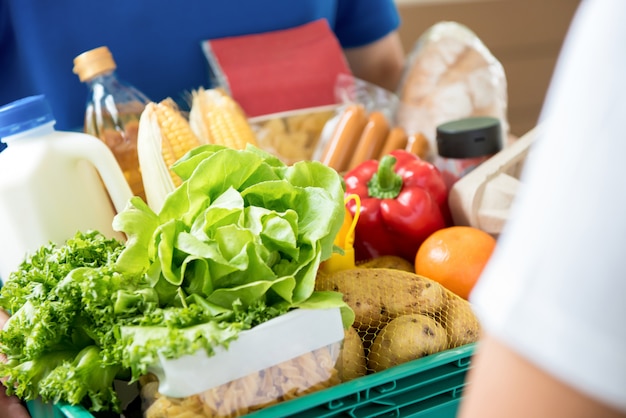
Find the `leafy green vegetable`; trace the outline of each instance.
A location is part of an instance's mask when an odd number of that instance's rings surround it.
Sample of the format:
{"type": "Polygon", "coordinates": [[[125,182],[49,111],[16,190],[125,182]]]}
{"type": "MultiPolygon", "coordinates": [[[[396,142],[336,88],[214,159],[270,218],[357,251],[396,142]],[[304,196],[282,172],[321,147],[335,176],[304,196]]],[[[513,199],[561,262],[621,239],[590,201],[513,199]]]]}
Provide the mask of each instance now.
{"type": "MultiPolygon", "coordinates": [[[[121,271],[147,270],[161,301],[173,304],[190,294],[197,294],[214,305],[230,310],[235,301],[239,301],[246,307],[260,300],[268,306],[297,307],[313,295],[316,274],[320,263],[332,255],[334,239],[342,224],[344,214],[342,178],[337,172],[317,161],[304,161],[287,167],[274,157],[254,147],[241,151],[215,145],[206,145],[196,148],[172,167],[184,180],[183,184],[167,197],[160,212],[156,214],[140,199],[133,199],[125,211],[115,216],[114,227],[128,236],[129,240],[116,264],[121,271]]],[[[327,298],[328,307],[337,306],[335,299],[327,298]]]]}
{"type": "Polygon", "coordinates": [[[89,399],[91,409],[96,411],[107,410],[111,399],[117,398],[112,383],[122,366],[118,364],[109,365],[103,362],[100,348],[94,345],[90,345],[79,351],[71,362],[65,361],[50,371],[40,382],[40,394],[43,398],[52,400],[55,404],[61,401],[73,404],[80,404],[85,398],[89,399]]]}
{"type": "Polygon", "coordinates": [[[13,313],[0,334],[0,349],[7,357],[7,364],[0,364],[0,375],[6,376],[7,391],[27,400],[40,396],[46,401],[55,402],[61,400],[74,403],[87,399],[92,410],[110,409],[119,410],[118,398],[112,388],[113,380],[122,368],[122,356],[116,335],[123,320],[156,307],[158,300],[155,292],[141,275],[121,275],[112,268],[123,247],[122,242],[105,238],[95,231],[84,233],[78,233],[63,246],[51,244],[42,247],[25,261],[17,271],[13,272],[0,292],[0,306],[13,313]]]}
{"type": "Polygon", "coordinates": [[[141,198],[131,198],[128,207],[114,218],[113,227],[128,236],[125,243],[103,237],[95,231],[81,232],[61,246],[44,246],[27,259],[0,290],[0,306],[13,314],[0,334],[0,352],[6,354],[8,362],[0,366],[0,374],[6,377],[7,391],[28,400],[38,397],[51,402],[83,403],[93,411],[110,409],[119,412],[120,404],[112,385],[116,377],[137,379],[161,358],[175,358],[204,349],[210,356],[218,346],[227,347],[241,332],[296,308],[314,309],[341,307],[345,326],[352,324],[354,315],[336,292],[314,292],[318,264],[332,255],[334,239],[342,224],[344,213],[342,180],[338,173],[321,163],[308,161],[286,166],[276,158],[254,147],[241,151],[214,145],[206,145],[195,149],[174,165],[174,169],[185,181],[167,197],[160,212],[155,214],[141,198]]]}

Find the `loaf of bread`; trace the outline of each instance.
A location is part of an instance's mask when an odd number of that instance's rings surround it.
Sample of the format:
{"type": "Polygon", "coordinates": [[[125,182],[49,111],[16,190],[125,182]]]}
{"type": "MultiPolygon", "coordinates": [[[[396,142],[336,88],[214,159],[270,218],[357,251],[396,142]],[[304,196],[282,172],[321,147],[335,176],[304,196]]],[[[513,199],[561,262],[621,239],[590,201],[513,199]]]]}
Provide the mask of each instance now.
{"type": "Polygon", "coordinates": [[[396,124],[404,128],[408,133],[422,132],[430,142],[430,158],[436,155],[436,127],[442,123],[470,116],[492,116],[500,119],[504,138],[508,136],[507,103],[507,82],[503,66],[492,54],[480,39],[464,25],[454,22],[444,21],[436,24],[421,35],[408,57],[406,68],[398,90],[400,104],[396,113],[396,124]]]}

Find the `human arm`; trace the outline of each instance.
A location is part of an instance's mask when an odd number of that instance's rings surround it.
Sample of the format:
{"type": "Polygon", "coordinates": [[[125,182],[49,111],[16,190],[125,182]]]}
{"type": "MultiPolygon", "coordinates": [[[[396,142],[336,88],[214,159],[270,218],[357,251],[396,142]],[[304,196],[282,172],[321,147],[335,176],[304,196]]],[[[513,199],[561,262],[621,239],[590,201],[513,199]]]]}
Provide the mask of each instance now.
{"type": "Polygon", "coordinates": [[[499,418],[503,417],[512,418],[562,418],[584,418],[591,417],[618,418],[626,415],[592,398],[557,379],[512,350],[492,336],[485,334],[472,361],[473,366],[468,373],[468,385],[464,393],[465,400],[461,404],[458,418],[499,418]]]}
{"type": "Polygon", "coordinates": [[[623,76],[626,65],[626,52],[618,41],[626,35],[623,19],[626,15],[626,3],[610,0],[583,1],[564,44],[546,100],[536,138],[526,159],[521,183],[507,223],[491,259],[470,297],[486,333],[479,345],[461,408],[461,418],[498,416],[513,417],[603,417],[626,416],[626,361],[623,354],[626,331],[623,322],[626,312],[623,297],[626,287],[623,277],[626,242],[626,179],[622,169],[626,146],[623,136],[623,116],[626,112],[626,80],[623,76]]]}
{"type": "Polygon", "coordinates": [[[344,50],[346,58],[353,73],[358,78],[370,82],[391,91],[396,91],[401,78],[405,63],[405,55],[398,32],[395,31],[374,42],[360,47],[348,48],[344,50]]]}
{"type": "Polygon", "coordinates": [[[394,0],[337,0],[337,14],[333,25],[333,29],[342,47],[351,70],[355,77],[383,87],[394,92],[399,83],[404,66],[405,55],[398,31],[401,21],[399,11],[394,0]]]}

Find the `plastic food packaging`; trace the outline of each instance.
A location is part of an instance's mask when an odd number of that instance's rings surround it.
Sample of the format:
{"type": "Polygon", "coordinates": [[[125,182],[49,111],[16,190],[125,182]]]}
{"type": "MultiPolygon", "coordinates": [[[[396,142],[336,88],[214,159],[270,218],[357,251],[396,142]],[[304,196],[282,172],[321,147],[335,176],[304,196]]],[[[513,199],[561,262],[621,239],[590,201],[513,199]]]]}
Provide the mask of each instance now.
{"type": "Polygon", "coordinates": [[[336,366],[344,334],[339,308],[310,310],[298,309],[275,318],[252,329],[241,333],[238,339],[232,342],[227,349],[216,349],[215,355],[209,356],[202,352],[172,360],[162,359],[141,381],[141,394],[145,418],[208,417],[237,417],[283,401],[327,388],[341,383],[336,366]]]}
{"type": "Polygon", "coordinates": [[[396,149],[404,149],[424,159],[429,155],[430,146],[429,141],[420,131],[407,131],[396,123],[396,114],[399,104],[399,98],[395,93],[363,80],[347,75],[340,75],[335,86],[335,93],[338,104],[334,114],[325,125],[312,156],[314,160],[320,161],[334,168],[340,172],[345,172],[370,159],[379,159],[396,149]]]}
{"type": "Polygon", "coordinates": [[[434,159],[437,154],[436,127],[445,122],[472,116],[490,116],[501,120],[502,137],[507,139],[509,130],[507,115],[507,81],[503,66],[492,54],[483,42],[467,27],[456,22],[443,21],[434,25],[422,34],[409,54],[405,71],[398,90],[400,102],[396,116],[398,125],[403,127],[409,132],[421,132],[430,140],[431,152],[428,159],[434,159]]]}
{"type": "Polygon", "coordinates": [[[94,229],[109,237],[124,238],[122,234],[115,232],[112,228],[113,216],[124,208],[132,193],[113,154],[103,143],[92,136],[83,133],[57,131],[53,128],[55,121],[45,96],[31,96],[6,105],[0,108],[0,137],[7,147],[0,155],[0,251],[0,276],[6,280],[11,272],[17,268],[29,253],[50,242],[63,243],[78,231],[94,229]]]}
{"type": "Polygon", "coordinates": [[[438,126],[436,135],[438,154],[435,163],[443,175],[449,190],[455,182],[502,149],[503,143],[500,121],[492,117],[469,117],[444,123],[438,126]]]}
{"type": "Polygon", "coordinates": [[[320,139],[327,122],[334,117],[336,110],[335,105],[295,110],[252,118],[248,119],[256,134],[259,147],[279,157],[284,163],[289,164],[304,160],[312,160],[315,153],[319,146],[320,139]]]}
{"type": "Polygon", "coordinates": [[[149,100],[144,94],[133,85],[126,81],[119,78],[116,73],[116,63],[110,51],[105,45],[85,52],[77,56],[74,60],[74,71],[82,82],[87,85],[88,91],[85,114],[84,132],[100,138],[112,151],[121,167],[134,194],[141,197],[145,200],[144,188],[140,171],[137,152],[137,139],[140,116],[149,100]]]}

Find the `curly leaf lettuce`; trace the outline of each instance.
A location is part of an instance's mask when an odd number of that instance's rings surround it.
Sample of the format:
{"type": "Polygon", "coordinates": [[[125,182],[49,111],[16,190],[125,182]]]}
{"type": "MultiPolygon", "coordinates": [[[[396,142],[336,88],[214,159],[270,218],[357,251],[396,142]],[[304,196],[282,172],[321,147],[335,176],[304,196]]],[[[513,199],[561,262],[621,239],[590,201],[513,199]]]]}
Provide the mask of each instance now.
{"type": "Polygon", "coordinates": [[[144,312],[155,310],[158,304],[157,294],[142,275],[122,274],[112,268],[123,247],[121,242],[104,237],[95,231],[78,233],[61,246],[50,244],[42,247],[22,263],[19,269],[11,274],[4,287],[0,291],[0,307],[11,312],[11,316],[0,333],[0,351],[8,361],[0,364],[0,374],[9,394],[15,394],[24,400],[39,398],[47,402],[65,401],[71,403],[86,402],[91,410],[120,410],[120,404],[113,387],[113,381],[119,373],[126,374],[122,363],[127,353],[117,344],[121,325],[135,317],[144,317],[144,312]]]}

